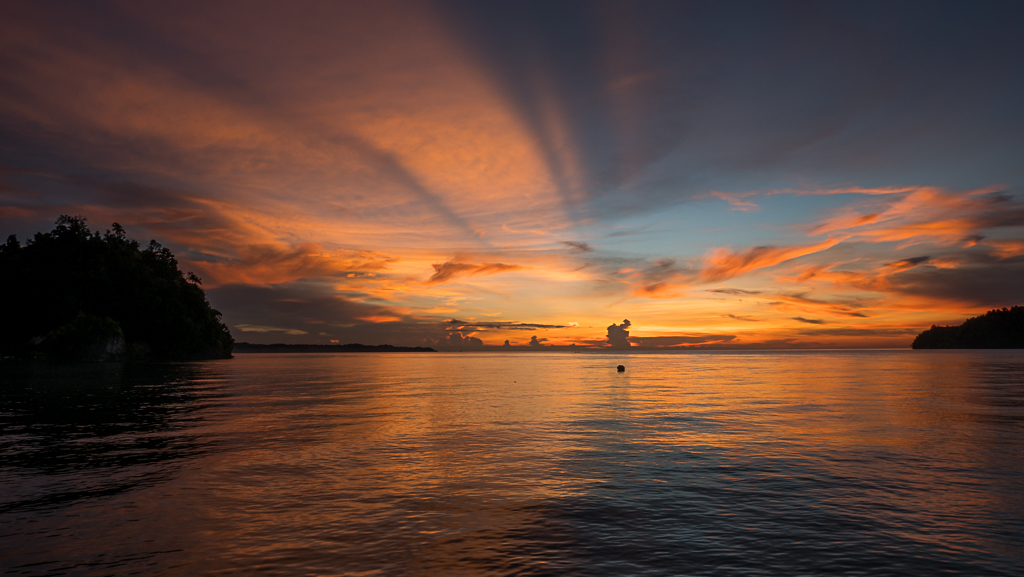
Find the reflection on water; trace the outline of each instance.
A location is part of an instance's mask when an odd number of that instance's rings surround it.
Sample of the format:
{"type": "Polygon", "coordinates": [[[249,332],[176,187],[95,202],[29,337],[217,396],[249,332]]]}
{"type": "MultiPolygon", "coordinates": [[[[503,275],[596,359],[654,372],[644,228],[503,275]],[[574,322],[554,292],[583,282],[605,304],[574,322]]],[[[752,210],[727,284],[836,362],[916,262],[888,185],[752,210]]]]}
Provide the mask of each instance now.
{"type": "Polygon", "coordinates": [[[100,364],[51,366],[15,364],[4,371],[4,389],[0,398],[3,432],[0,438],[0,452],[3,456],[4,489],[0,511],[26,511],[60,505],[73,501],[116,494],[166,479],[173,469],[173,462],[200,454],[210,441],[201,439],[193,430],[200,411],[216,398],[216,391],[204,385],[193,366],[172,364],[145,366],[100,364]]]}
{"type": "Polygon", "coordinates": [[[167,574],[677,575],[908,574],[1018,575],[1024,566],[1024,356],[1021,352],[824,351],[692,354],[417,354],[241,355],[230,361],[147,366],[35,367],[0,365],[4,381],[0,399],[0,567],[10,574],[167,574]]]}

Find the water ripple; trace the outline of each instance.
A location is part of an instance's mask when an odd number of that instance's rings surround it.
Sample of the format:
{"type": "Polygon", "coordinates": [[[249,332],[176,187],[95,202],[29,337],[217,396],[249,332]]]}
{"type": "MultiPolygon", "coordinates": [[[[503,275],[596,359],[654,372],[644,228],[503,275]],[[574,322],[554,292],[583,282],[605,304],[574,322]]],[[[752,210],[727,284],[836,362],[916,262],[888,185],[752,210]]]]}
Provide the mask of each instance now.
{"type": "Polygon", "coordinates": [[[569,355],[558,354],[244,355],[229,361],[141,366],[44,367],[2,364],[0,399],[0,573],[16,575],[252,575],[983,575],[1020,575],[1024,562],[1024,355],[1018,352],[820,351],[784,353],[569,355]]]}

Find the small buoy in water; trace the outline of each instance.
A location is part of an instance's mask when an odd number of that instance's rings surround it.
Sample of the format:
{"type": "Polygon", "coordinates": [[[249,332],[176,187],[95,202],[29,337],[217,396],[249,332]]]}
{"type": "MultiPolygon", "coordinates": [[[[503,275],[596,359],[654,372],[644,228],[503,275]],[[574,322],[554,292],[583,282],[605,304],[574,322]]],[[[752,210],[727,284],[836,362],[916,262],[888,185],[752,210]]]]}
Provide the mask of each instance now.
{"type": "Polygon", "coordinates": [[[617,371],[620,372],[624,372],[625,370],[625,369],[624,365],[618,365],[617,367],[617,371]]]}

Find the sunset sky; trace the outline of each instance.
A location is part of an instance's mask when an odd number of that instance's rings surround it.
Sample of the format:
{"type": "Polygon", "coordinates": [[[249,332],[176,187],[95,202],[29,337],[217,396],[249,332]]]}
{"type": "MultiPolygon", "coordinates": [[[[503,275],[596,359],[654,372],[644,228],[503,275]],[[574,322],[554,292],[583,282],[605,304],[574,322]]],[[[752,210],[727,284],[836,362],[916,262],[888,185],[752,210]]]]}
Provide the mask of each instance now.
{"type": "Polygon", "coordinates": [[[630,344],[639,347],[907,347],[919,331],[1024,300],[1024,2],[708,2],[30,2],[4,1],[0,10],[0,232],[25,240],[63,214],[83,215],[96,230],[119,221],[136,240],[158,239],[202,279],[209,299],[239,341],[419,345],[464,349],[502,345],[607,346],[627,318],[630,344]]]}

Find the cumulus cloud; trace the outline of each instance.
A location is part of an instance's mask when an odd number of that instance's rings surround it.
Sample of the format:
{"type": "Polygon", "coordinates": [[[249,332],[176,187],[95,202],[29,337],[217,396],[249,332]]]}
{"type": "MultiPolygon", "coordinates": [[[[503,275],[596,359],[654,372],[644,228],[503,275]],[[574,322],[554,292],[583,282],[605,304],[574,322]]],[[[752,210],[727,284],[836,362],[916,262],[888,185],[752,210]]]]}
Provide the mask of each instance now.
{"type": "Polygon", "coordinates": [[[482,349],[484,345],[483,341],[476,337],[469,335],[464,335],[460,332],[450,332],[445,339],[438,343],[439,347],[462,350],[467,349],[482,349]]]}
{"type": "Polygon", "coordinates": [[[548,339],[544,338],[538,339],[537,335],[532,335],[528,346],[535,347],[543,347],[542,341],[546,341],[548,339]]]}
{"type": "Polygon", "coordinates": [[[631,346],[628,329],[631,325],[630,320],[626,319],[620,324],[614,323],[607,327],[607,343],[613,348],[628,348],[631,346]]]}
{"type": "Polygon", "coordinates": [[[523,266],[500,263],[491,263],[475,264],[450,261],[438,264],[431,264],[435,270],[434,274],[426,281],[426,284],[438,284],[447,282],[455,278],[463,276],[487,274],[493,274],[515,270],[523,269],[523,266]]]}

